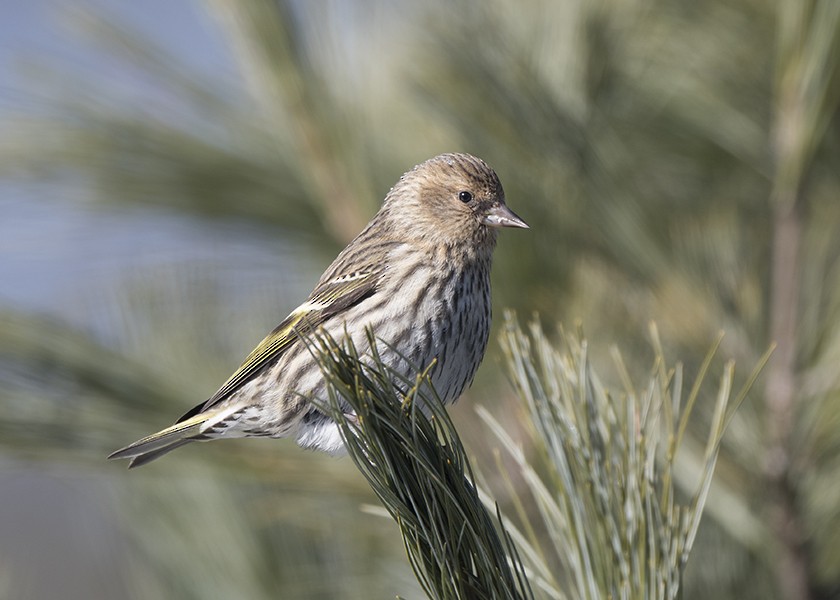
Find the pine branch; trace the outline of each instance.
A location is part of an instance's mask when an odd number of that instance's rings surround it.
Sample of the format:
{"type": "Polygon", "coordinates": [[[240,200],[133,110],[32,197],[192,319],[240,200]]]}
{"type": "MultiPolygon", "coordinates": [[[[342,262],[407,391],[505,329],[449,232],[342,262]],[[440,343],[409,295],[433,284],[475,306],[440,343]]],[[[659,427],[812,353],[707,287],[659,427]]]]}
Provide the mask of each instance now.
{"type": "MultiPolygon", "coordinates": [[[[536,456],[530,456],[486,410],[478,411],[513,460],[539,514],[539,519],[531,518],[524,528],[529,534],[514,533],[522,555],[529,558],[533,585],[555,598],[597,599],[606,598],[649,599],[680,598],[684,572],[710,488],[723,434],[733,414],[768,359],[767,353],[731,401],[734,366],[730,361],[723,370],[711,419],[710,431],[700,458],[702,469],[687,502],[681,502],[675,483],[678,453],[685,451],[686,426],[703,388],[718,341],[709,352],[688,395],[684,398],[682,365],[667,369],[655,328],[651,329],[656,359],[648,381],[641,388],[634,385],[617,350],[613,353],[624,389],[616,393],[604,386],[589,361],[587,342],[580,336],[564,335],[564,350],[559,350],[549,342],[536,323],[524,334],[509,313],[503,338],[511,378],[518,396],[526,405],[531,434],[530,445],[536,449],[536,456]]],[[[521,504],[525,495],[521,490],[516,501],[521,504]]]]}
{"type": "MultiPolygon", "coordinates": [[[[361,358],[352,344],[321,336],[312,345],[329,383],[330,401],[321,408],[337,422],[349,453],[402,531],[409,560],[424,590],[432,598],[533,598],[531,584],[548,598],[679,599],[684,571],[698,530],[724,431],[770,354],[764,356],[739,393],[733,395],[734,363],[728,361],[721,375],[705,447],[696,457],[702,468],[692,490],[681,495],[677,485],[678,454],[687,452],[688,422],[705,393],[708,374],[720,340],[711,348],[685,398],[682,366],[667,368],[655,327],[651,330],[656,360],[645,386],[635,386],[617,350],[613,355],[624,388],[617,393],[605,388],[589,361],[586,340],[565,334],[565,350],[555,349],[536,324],[526,335],[508,314],[503,340],[514,388],[526,407],[535,456],[529,456],[489,412],[479,407],[479,414],[513,460],[525,489],[515,490],[510,472],[505,474],[524,533],[504,517],[486,492],[478,490],[461,442],[430,382],[427,369],[412,380],[388,368],[375,350],[361,358]],[[524,508],[528,492],[536,515],[524,508]]],[[[377,347],[369,333],[369,347],[377,347]]]]}
{"type": "MultiPolygon", "coordinates": [[[[421,585],[430,598],[446,600],[465,599],[527,599],[533,597],[517,552],[509,536],[502,526],[499,511],[494,518],[484,507],[474,484],[474,478],[464,448],[441,402],[432,388],[427,369],[412,381],[388,368],[375,350],[361,360],[355,347],[347,340],[341,346],[329,337],[319,337],[311,347],[320,361],[329,385],[329,403],[320,407],[337,422],[349,454],[400,528],[410,563],[421,585]]],[[[369,347],[376,348],[373,336],[369,333],[369,347]]]]}

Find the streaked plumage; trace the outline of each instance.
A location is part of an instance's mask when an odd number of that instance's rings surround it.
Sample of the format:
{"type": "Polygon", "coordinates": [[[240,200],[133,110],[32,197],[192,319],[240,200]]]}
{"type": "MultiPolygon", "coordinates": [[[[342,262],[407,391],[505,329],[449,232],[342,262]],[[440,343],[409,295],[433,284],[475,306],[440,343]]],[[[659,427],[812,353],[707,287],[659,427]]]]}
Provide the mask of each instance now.
{"type": "Polygon", "coordinates": [[[294,437],[300,445],[336,453],[343,449],[337,426],[304,398],[324,398],[324,383],[318,366],[298,334],[320,328],[339,340],[346,332],[360,351],[367,347],[366,328],[371,325],[377,338],[386,343],[379,349],[385,362],[400,371],[409,369],[399,355],[421,368],[438,359],[430,377],[444,403],[455,401],[472,381],[486,348],[490,324],[490,266],[498,227],[528,227],[505,206],[503,189],[495,172],[479,158],[464,154],[445,154],[421,163],[403,175],[386,197],[382,207],[362,232],[342,251],[324,273],[310,296],[256,347],[239,368],[210,399],[187,412],[175,425],[142,439],[112,454],[110,458],[132,458],[130,466],[139,466],[189,442],[227,437],[294,437]]]}

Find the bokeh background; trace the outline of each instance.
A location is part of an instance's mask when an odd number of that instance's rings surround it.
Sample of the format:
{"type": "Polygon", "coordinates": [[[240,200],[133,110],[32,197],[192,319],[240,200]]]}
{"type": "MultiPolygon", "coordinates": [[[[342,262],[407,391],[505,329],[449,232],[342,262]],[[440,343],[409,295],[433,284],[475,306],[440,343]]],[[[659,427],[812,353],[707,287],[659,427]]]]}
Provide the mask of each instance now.
{"type": "MultiPolygon", "coordinates": [[[[373,497],[351,463],[301,451],[292,442],[257,440],[191,446],[136,472],[103,460],[110,451],[163,426],[214,391],[257,341],[304,297],[335,253],[364,225],[403,170],[442,151],[467,151],[483,157],[498,170],[511,205],[533,228],[501,234],[493,275],[495,312],[509,306],[548,325],[582,323],[596,360],[608,365],[609,345],[618,344],[634,374],[651,368],[646,324],[655,319],[670,354],[695,370],[720,329],[726,332],[720,359],[735,358],[742,379],[773,341],[777,352],[730,427],[697,543],[686,572],[684,598],[795,599],[840,598],[840,2],[739,0],[387,1],[150,0],[145,2],[3,2],[0,40],[0,598],[420,598],[395,525],[372,508],[373,497]]],[[[451,412],[479,467],[493,484],[494,450],[473,409],[484,405],[516,433],[521,412],[503,376],[495,340],[474,387],[451,412]]]]}

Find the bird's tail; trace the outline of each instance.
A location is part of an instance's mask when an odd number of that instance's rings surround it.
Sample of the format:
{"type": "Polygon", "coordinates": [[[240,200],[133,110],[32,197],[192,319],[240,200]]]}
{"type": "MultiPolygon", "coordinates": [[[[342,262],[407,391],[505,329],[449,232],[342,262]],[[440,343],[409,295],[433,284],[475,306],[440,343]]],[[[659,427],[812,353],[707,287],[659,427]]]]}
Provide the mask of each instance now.
{"type": "Polygon", "coordinates": [[[145,437],[109,455],[107,459],[130,459],[129,468],[139,467],[152,461],[175,449],[191,442],[211,439],[203,433],[231,415],[231,408],[220,409],[199,413],[158,432],[145,437]]]}

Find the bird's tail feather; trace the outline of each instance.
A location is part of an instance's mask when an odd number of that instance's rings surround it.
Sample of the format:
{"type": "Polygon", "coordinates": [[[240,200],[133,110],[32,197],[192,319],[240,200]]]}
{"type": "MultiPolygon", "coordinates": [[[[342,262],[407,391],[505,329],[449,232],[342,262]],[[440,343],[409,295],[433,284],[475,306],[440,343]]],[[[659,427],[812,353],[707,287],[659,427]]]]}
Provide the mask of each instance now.
{"type": "Polygon", "coordinates": [[[218,422],[225,419],[233,412],[229,407],[200,413],[160,431],[145,437],[109,455],[107,459],[130,459],[129,468],[139,467],[158,458],[163,455],[190,442],[209,439],[204,432],[218,422]]]}

